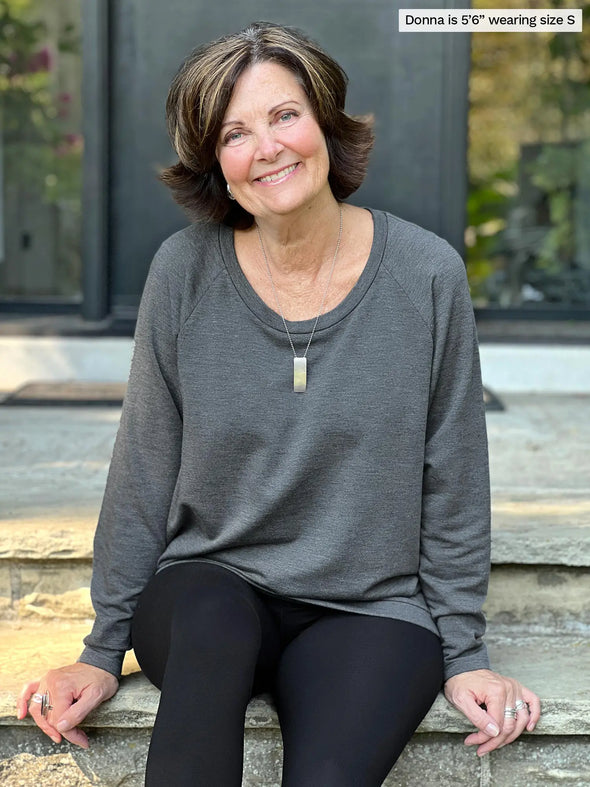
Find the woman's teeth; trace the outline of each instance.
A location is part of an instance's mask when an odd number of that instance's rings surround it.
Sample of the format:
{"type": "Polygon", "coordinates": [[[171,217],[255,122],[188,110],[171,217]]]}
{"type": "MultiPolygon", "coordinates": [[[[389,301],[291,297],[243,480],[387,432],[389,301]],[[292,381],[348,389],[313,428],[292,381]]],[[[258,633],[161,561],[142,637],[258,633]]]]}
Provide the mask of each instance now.
{"type": "Polygon", "coordinates": [[[297,167],[297,163],[284,169],[277,173],[263,177],[258,179],[259,181],[264,183],[273,182],[282,178],[291,173],[297,167]]]}

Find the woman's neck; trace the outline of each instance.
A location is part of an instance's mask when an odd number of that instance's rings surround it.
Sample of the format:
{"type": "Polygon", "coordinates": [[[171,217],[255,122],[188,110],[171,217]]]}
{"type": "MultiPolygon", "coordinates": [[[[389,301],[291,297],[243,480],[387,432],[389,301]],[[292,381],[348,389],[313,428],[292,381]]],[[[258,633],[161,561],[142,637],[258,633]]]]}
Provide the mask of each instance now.
{"type": "Polygon", "coordinates": [[[266,255],[273,272],[280,276],[288,277],[295,275],[314,278],[326,264],[331,264],[339,233],[341,205],[332,197],[329,203],[321,208],[314,204],[313,209],[306,208],[298,215],[285,217],[277,216],[259,218],[250,231],[259,243],[257,227],[259,229],[266,255]]]}

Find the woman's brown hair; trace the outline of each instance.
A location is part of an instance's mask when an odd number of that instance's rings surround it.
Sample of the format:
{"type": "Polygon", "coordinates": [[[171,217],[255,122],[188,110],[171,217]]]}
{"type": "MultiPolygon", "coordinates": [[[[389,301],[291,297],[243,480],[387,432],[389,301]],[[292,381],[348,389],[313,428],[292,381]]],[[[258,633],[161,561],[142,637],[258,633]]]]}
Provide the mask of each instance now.
{"type": "Polygon", "coordinates": [[[336,199],[345,199],[359,187],[364,179],[373,142],[372,116],[355,117],[345,113],[344,108],[348,79],[342,68],[314,42],[298,29],[257,21],[238,33],[223,37],[196,49],[185,59],[172,82],[166,104],[166,117],[169,134],[180,161],[163,170],[158,177],[171,191],[176,202],[183,207],[192,220],[205,219],[244,229],[252,225],[254,217],[227,196],[226,184],[215,154],[221,126],[237,80],[246,68],[255,63],[270,61],[278,63],[292,72],[304,88],[320,127],[324,133],[330,160],[329,183],[336,199]]]}

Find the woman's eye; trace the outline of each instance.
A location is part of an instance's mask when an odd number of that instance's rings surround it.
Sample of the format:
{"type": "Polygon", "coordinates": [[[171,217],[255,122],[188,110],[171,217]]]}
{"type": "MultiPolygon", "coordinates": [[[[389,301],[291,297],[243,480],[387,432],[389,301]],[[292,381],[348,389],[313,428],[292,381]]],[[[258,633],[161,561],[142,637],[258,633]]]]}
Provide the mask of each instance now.
{"type": "Polygon", "coordinates": [[[242,137],[242,132],[238,131],[233,131],[226,135],[224,139],[225,144],[231,144],[240,141],[242,137]]]}
{"type": "Polygon", "coordinates": [[[292,111],[286,111],[288,112],[283,112],[280,116],[280,120],[283,122],[287,122],[291,120],[295,117],[296,117],[296,113],[292,111]]]}

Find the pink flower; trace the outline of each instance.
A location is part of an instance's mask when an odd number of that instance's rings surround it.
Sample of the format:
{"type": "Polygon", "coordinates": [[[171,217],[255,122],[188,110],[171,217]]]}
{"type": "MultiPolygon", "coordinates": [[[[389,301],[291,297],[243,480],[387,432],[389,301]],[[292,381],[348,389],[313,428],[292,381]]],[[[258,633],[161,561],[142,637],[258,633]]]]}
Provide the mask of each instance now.
{"type": "Polygon", "coordinates": [[[29,60],[26,67],[26,72],[31,73],[42,71],[47,71],[51,70],[52,63],[53,59],[50,51],[48,47],[45,47],[33,55],[29,60]]]}
{"type": "Polygon", "coordinates": [[[81,134],[73,133],[69,133],[64,135],[64,136],[58,145],[55,149],[56,156],[61,157],[73,153],[81,152],[83,149],[83,137],[81,134]]]}

